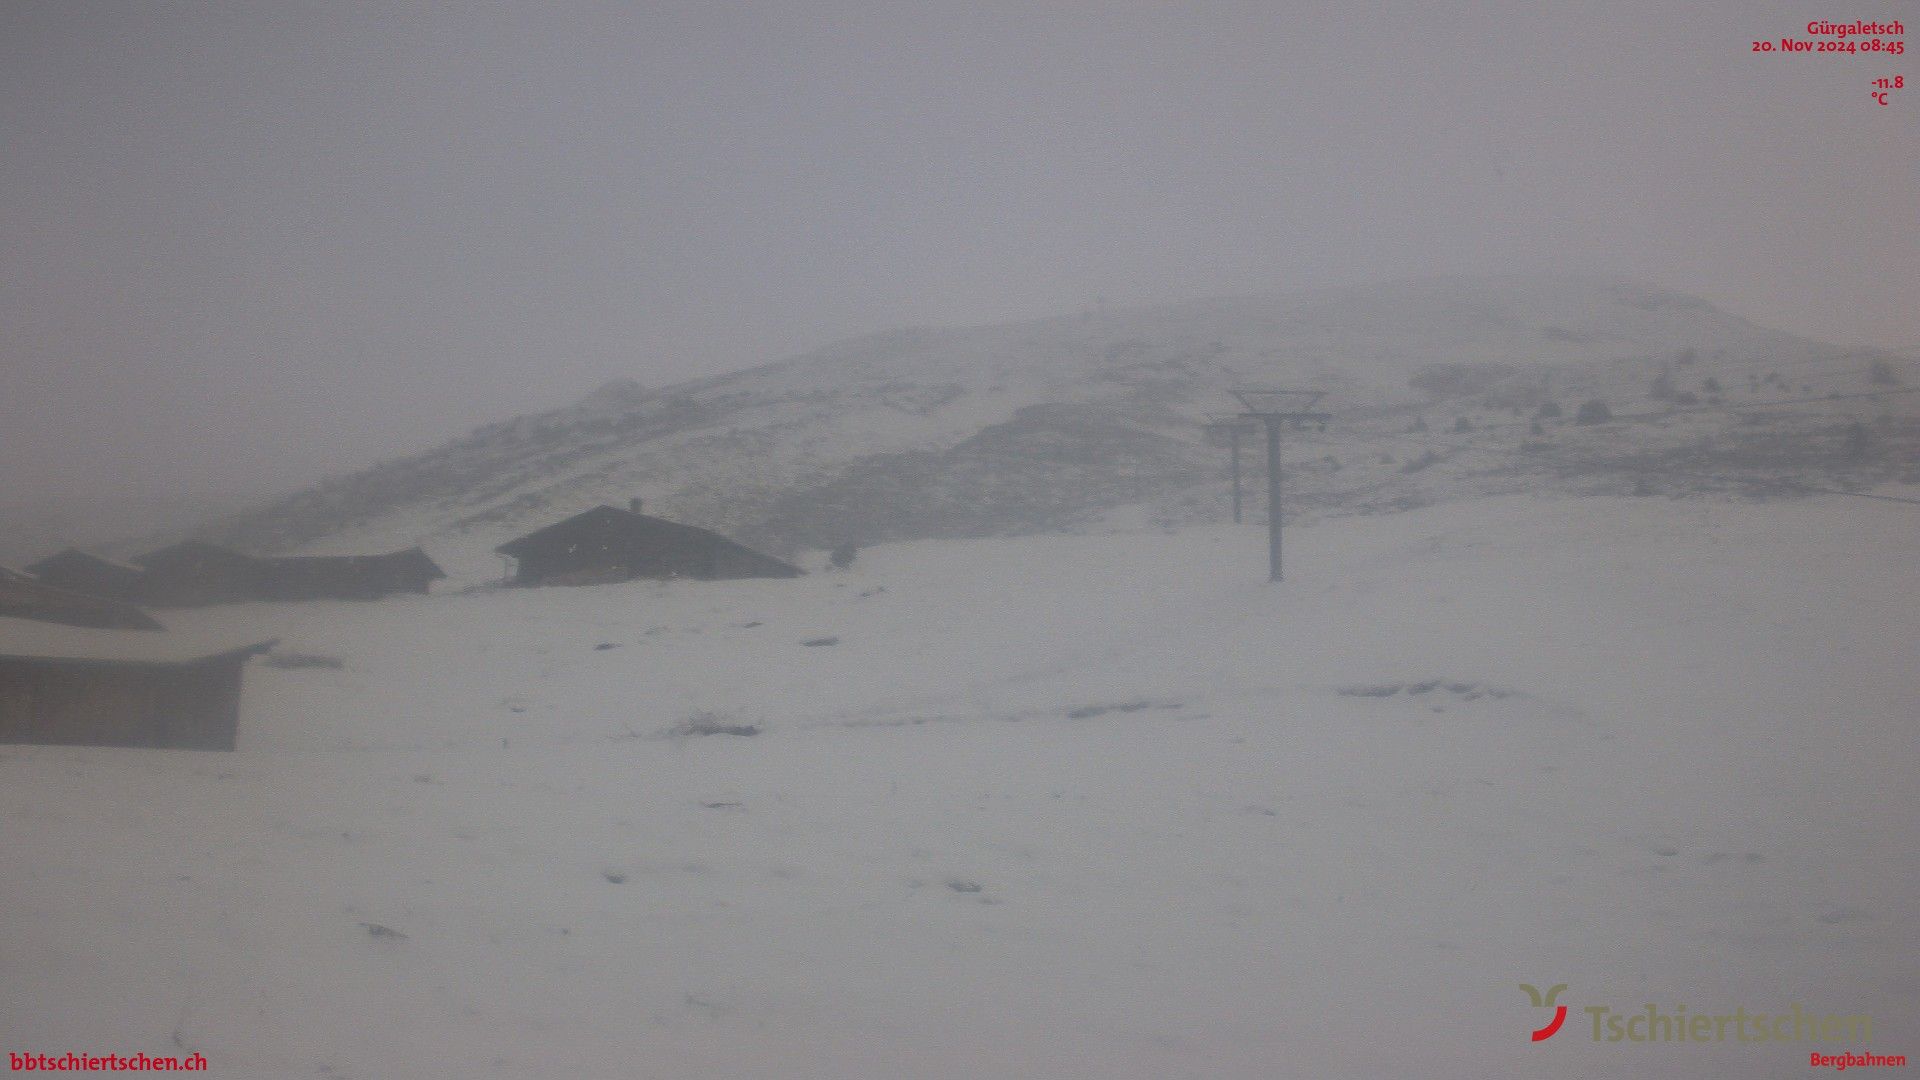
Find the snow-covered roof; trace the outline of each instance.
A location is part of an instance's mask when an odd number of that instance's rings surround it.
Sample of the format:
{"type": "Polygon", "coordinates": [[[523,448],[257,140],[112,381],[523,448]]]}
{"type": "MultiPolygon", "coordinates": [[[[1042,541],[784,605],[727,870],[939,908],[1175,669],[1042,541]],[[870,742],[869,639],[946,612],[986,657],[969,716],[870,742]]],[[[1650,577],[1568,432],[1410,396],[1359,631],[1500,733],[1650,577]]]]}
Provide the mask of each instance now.
{"type": "Polygon", "coordinates": [[[201,632],[101,629],[85,628],[0,616],[0,658],[21,658],[124,663],[168,664],[189,662],[240,652],[258,652],[270,648],[275,641],[258,641],[233,635],[201,632]]]}

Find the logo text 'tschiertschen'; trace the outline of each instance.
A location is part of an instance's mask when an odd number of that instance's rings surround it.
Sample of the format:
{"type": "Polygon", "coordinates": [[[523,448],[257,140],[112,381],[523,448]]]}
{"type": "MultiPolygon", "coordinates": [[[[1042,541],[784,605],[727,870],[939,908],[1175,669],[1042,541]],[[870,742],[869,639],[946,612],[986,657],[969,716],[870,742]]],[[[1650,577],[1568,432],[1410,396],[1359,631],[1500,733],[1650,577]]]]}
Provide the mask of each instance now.
{"type": "MultiPolygon", "coordinates": [[[[1842,1015],[1812,1013],[1795,1002],[1782,1011],[1750,1010],[1744,1007],[1727,1012],[1688,1009],[1683,1003],[1666,1009],[1651,1003],[1634,1010],[1620,1011],[1608,1005],[1589,1005],[1581,1008],[1591,1021],[1591,1041],[1614,1043],[1750,1043],[1869,1042],[1872,1038],[1872,1018],[1863,1014],[1842,1015]]],[[[1558,1033],[1566,1020],[1569,1009],[1555,1000],[1568,987],[1565,983],[1552,986],[1544,994],[1532,984],[1520,984],[1534,1007],[1554,1009],[1550,1021],[1530,1033],[1530,1042],[1543,1042],[1558,1033]]]]}
{"type": "Polygon", "coordinates": [[[1688,1012],[1686,1005],[1678,1005],[1668,1012],[1648,1003],[1642,1009],[1624,1014],[1604,1005],[1585,1006],[1583,1010],[1592,1020],[1592,1041],[1649,1043],[1656,1042],[1708,1042],[1775,1043],[1871,1040],[1872,1019],[1865,1015],[1824,1015],[1808,1012],[1796,1003],[1785,1013],[1752,1012],[1740,1007],[1730,1013],[1688,1012]]]}

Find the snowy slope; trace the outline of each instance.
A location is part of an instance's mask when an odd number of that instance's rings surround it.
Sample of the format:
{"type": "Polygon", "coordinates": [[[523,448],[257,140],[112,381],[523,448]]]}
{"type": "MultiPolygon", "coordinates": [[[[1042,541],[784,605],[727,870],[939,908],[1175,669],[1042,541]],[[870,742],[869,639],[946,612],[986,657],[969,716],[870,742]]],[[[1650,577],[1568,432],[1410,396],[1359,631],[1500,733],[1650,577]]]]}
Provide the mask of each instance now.
{"type": "Polygon", "coordinates": [[[1595,1044],[1584,1007],[1868,1013],[1873,1040],[1813,1049],[1910,1053],[1920,1035],[1920,863],[1911,847],[1920,601],[1911,506],[1859,499],[1768,503],[1519,496],[1317,521],[1290,534],[1291,580],[1267,587],[1257,527],[915,542],[868,549],[850,572],[801,579],[461,593],[357,604],[241,605],[175,614],[183,628],[280,636],[286,648],[344,658],[343,669],[250,670],[239,751],[232,754],[0,747],[0,972],[10,990],[0,1029],[8,1048],[203,1052],[217,1076],[276,1077],[1738,1077],[1804,1075],[1808,1046],[1595,1044]],[[1527,1042],[1544,1018],[1518,987],[1565,982],[1573,1016],[1554,1040],[1527,1042]],[[675,735],[691,718],[760,735],[675,735]]]}
{"type": "MultiPolygon", "coordinates": [[[[1208,413],[1233,409],[1229,386],[1257,383],[1323,388],[1337,420],[1325,434],[1307,433],[1297,447],[1299,506],[1375,510],[1550,484],[1579,491],[1620,484],[1624,460],[1645,452],[1683,452],[1692,464],[1714,441],[1740,465],[1760,435],[1764,474],[1810,470],[1821,482],[1880,483],[1899,475],[1919,438],[1909,397],[1859,399],[1830,416],[1747,430],[1722,408],[1596,440],[1571,429],[1514,466],[1453,465],[1416,477],[1406,466],[1430,451],[1449,458],[1462,446],[1515,455],[1529,440],[1528,419],[1543,400],[1562,405],[1564,429],[1582,399],[1604,397],[1620,414],[1666,416],[1677,404],[1648,396],[1662,370],[1702,406],[1889,389],[1868,379],[1873,359],[1766,330],[1683,295],[1582,280],[1497,278],[1434,281],[1196,302],[975,329],[889,331],[747,372],[653,390],[616,382],[570,408],[488,426],[444,448],[331,483],[204,532],[250,550],[325,553],[388,550],[423,542],[459,580],[496,574],[492,546],[571,512],[640,494],[661,514],[724,530],[781,555],[839,543],[1083,529],[1123,506],[1166,522],[1218,520],[1227,502],[1224,454],[1202,444],[1198,425],[1208,413]],[[1828,461],[1837,428],[1886,413],[1889,426],[1871,461],[1828,461]],[[1399,442],[1418,415],[1429,419],[1436,440],[1413,446],[1399,442]],[[1724,385],[1724,399],[1706,393],[1708,377],[1724,385]],[[1475,429],[1448,439],[1461,416],[1475,429]]],[[[1910,387],[1920,370],[1897,358],[1888,361],[1910,387]]]]}

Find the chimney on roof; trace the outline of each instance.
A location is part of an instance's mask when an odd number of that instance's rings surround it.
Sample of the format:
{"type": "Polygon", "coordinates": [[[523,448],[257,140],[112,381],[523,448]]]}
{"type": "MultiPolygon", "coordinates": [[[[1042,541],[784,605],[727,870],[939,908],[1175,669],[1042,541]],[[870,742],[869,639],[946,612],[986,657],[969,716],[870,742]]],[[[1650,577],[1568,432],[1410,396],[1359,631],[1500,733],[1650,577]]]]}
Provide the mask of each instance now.
{"type": "Polygon", "coordinates": [[[639,497],[632,497],[629,501],[629,511],[637,516],[642,513],[643,499],[639,497]]]}

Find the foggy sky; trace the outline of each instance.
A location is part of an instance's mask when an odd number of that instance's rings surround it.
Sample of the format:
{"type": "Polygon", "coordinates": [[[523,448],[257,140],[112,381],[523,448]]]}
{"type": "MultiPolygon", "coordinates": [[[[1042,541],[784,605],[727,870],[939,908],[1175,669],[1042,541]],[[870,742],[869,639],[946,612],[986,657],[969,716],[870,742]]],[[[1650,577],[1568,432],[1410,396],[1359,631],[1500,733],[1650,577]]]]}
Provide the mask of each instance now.
{"type": "Polygon", "coordinates": [[[1622,276],[1699,294],[1765,324],[1845,344],[1920,347],[1916,87],[1878,108],[1866,96],[1872,76],[1919,73],[1912,58],[1752,55],[1749,41],[1801,33],[1808,18],[1902,18],[1919,23],[1911,4],[1833,11],[1749,0],[1591,5],[1070,3],[584,5],[86,4],[62,1],[0,5],[0,506],[59,493],[152,498],[283,489],[437,443],[473,424],[567,402],[615,376],[655,384],[754,365],[853,334],[900,325],[996,322],[1141,301],[1454,272],[1564,271],[1622,276]]]}

